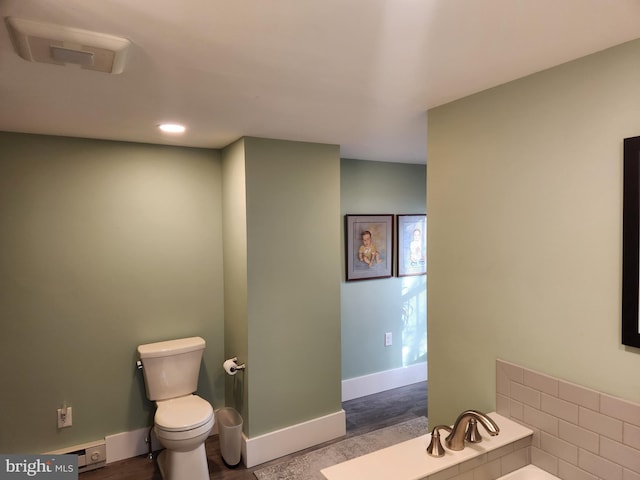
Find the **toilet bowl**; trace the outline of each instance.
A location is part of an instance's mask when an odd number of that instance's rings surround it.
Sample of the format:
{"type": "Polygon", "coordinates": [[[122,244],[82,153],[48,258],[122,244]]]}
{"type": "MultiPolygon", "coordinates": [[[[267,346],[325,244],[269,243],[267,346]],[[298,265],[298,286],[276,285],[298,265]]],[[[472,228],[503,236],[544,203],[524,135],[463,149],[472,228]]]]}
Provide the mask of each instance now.
{"type": "Polygon", "coordinates": [[[192,444],[197,443],[200,436],[204,435],[205,440],[210,433],[214,424],[214,414],[212,406],[206,401],[196,395],[188,395],[188,396],[156,402],[157,408],[154,420],[154,430],[158,438],[166,448],[182,451],[189,448],[192,444]]]}
{"type": "Polygon", "coordinates": [[[158,462],[162,477],[166,479],[209,479],[209,474],[204,443],[214,426],[214,416],[213,409],[209,403],[194,394],[189,396],[157,402],[157,409],[154,421],[154,430],[159,441],[166,449],[159,455],[158,462]]]}
{"type": "Polygon", "coordinates": [[[143,369],[148,399],[155,401],[157,409],[154,418],[154,430],[160,443],[165,448],[158,457],[158,464],[163,480],[209,480],[209,472],[204,443],[213,428],[215,420],[213,409],[210,403],[195,394],[202,353],[205,343],[200,337],[195,337],[138,346],[143,369]]]}

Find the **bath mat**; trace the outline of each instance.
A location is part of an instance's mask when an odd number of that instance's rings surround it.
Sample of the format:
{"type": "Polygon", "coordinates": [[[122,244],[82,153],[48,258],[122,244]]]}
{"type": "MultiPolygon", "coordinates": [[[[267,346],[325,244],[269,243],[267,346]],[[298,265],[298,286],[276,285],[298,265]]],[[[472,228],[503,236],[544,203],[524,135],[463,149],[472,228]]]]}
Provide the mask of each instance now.
{"type": "Polygon", "coordinates": [[[375,451],[428,433],[427,417],[420,417],[402,423],[350,438],[313,451],[255,471],[254,475],[259,480],[326,480],[319,470],[375,451]]]}

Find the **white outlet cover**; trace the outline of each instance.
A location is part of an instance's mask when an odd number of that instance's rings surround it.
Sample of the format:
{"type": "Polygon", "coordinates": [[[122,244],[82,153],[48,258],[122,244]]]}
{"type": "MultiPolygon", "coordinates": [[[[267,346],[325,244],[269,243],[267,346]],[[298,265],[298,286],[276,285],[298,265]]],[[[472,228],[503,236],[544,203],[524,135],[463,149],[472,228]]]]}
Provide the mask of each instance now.
{"type": "Polygon", "coordinates": [[[66,418],[65,416],[63,420],[63,416],[62,414],[64,409],[58,409],[57,413],[59,414],[57,415],[58,421],[58,428],[62,428],[71,427],[72,425],[72,407],[67,407],[66,410],[66,418]]]}

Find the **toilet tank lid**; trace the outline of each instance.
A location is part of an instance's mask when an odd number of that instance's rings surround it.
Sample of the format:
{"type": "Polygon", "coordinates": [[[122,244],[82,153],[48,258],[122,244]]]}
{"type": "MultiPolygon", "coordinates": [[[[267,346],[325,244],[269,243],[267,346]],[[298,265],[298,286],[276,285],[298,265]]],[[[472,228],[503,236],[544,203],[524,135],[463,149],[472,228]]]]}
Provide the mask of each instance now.
{"type": "Polygon", "coordinates": [[[200,337],[190,337],[147,344],[143,345],[139,345],[137,349],[141,359],[160,357],[185,353],[206,348],[205,347],[206,343],[204,339],[200,337]]]}

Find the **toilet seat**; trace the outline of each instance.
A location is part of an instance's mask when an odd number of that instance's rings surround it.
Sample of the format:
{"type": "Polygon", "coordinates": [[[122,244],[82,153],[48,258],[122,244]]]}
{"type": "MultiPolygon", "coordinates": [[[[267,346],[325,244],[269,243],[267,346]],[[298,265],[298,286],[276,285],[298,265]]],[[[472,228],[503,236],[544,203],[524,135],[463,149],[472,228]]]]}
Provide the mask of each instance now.
{"type": "Polygon", "coordinates": [[[214,421],[214,413],[211,404],[197,395],[190,395],[173,399],[157,401],[157,409],[155,415],[154,422],[157,429],[167,432],[180,432],[191,431],[203,427],[212,428],[214,421]]]}
{"type": "Polygon", "coordinates": [[[163,445],[168,447],[167,441],[177,442],[184,441],[193,444],[194,440],[198,441],[198,437],[203,437],[199,440],[202,442],[207,438],[213,429],[214,421],[214,416],[206,423],[193,429],[187,430],[175,431],[165,430],[155,425],[154,430],[158,438],[163,445]]]}

